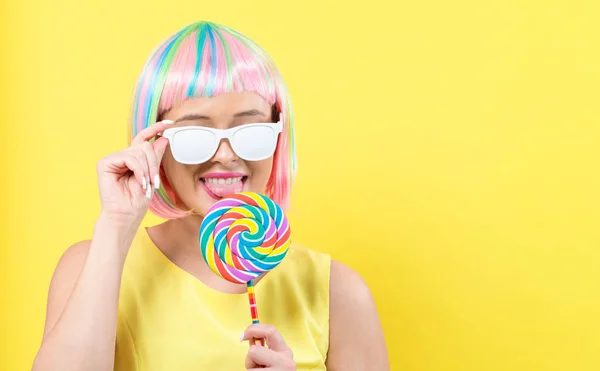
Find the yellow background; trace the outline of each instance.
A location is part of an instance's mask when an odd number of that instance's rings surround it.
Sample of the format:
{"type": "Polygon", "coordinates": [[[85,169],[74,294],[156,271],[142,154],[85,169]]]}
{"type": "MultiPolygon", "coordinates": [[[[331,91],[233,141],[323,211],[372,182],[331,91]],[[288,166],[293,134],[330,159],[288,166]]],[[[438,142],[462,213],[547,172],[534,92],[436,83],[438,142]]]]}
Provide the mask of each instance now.
{"type": "Polygon", "coordinates": [[[1,13],[2,190],[0,365],[1,370],[29,370],[41,337],[48,283],[60,254],[75,241],[89,238],[99,209],[94,163],[105,154],[124,147],[131,90],[147,56],[159,42],[188,22],[203,19],[225,24],[250,36],[272,55],[289,84],[297,122],[299,170],[290,216],[296,241],[329,254],[358,270],[371,286],[381,314],[393,370],[428,371],[540,370],[585,371],[600,370],[600,178],[598,167],[600,156],[600,81],[599,6],[597,1],[390,1],[374,0],[353,5],[348,1],[126,1],[27,0],[1,3],[1,13]]]}

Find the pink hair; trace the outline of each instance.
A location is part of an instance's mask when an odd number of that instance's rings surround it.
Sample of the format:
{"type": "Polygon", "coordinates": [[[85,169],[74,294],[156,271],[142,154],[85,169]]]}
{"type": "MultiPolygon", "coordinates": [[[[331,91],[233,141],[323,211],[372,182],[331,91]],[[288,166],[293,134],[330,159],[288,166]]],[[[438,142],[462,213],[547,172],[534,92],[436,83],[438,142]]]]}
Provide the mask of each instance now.
{"type": "MultiPolygon", "coordinates": [[[[153,124],[166,112],[186,100],[197,97],[208,97],[230,92],[255,92],[273,106],[277,113],[282,115],[284,129],[279,138],[273,160],[273,167],[264,193],[284,209],[289,207],[290,188],[296,173],[296,164],[294,144],[293,114],[289,95],[283,79],[274,63],[267,53],[251,40],[240,33],[227,27],[208,22],[197,22],[186,26],[168,38],[155,49],[148,60],[136,85],[132,108],[132,124],[129,137],[129,142],[140,131],[153,124]]],[[[189,211],[178,207],[175,199],[176,195],[161,169],[161,187],[150,202],[150,211],[160,217],[170,219],[177,218],[187,215],[189,211]]]]}

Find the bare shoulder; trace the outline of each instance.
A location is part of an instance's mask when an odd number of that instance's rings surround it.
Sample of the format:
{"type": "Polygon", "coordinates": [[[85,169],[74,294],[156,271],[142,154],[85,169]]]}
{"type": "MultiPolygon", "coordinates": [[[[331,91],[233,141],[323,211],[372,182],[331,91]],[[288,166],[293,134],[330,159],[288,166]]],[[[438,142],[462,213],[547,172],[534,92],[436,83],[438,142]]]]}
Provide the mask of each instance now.
{"type": "Polygon", "coordinates": [[[51,280],[48,295],[46,322],[44,330],[44,337],[48,334],[49,330],[53,328],[63,310],[74,287],[87,257],[91,244],[91,240],[84,240],[74,244],[64,252],[58,262],[51,280]]]}
{"type": "Polygon", "coordinates": [[[360,274],[353,269],[338,261],[332,259],[331,263],[330,280],[330,297],[331,315],[339,314],[338,311],[346,311],[348,305],[359,306],[353,309],[357,311],[371,311],[375,309],[374,299],[366,282],[360,274]]]}
{"type": "Polygon", "coordinates": [[[358,272],[338,261],[332,259],[330,274],[330,346],[327,358],[327,364],[328,370],[363,370],[367,369],[375,371],[384,370],[389,370],[388,356],[382,328],[374,299],[367,283],[358,272]]]}

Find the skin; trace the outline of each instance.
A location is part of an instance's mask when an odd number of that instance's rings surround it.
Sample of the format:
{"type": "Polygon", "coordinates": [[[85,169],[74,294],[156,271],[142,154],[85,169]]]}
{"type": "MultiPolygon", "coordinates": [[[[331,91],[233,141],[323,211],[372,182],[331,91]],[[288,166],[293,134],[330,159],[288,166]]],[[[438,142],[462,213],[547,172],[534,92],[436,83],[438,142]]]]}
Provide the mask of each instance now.
{"type": "MultiPolygon", "coordinates": [[[[187,101],[164,114],[162,120],[173,120],[174,124],[156,124],[140,133],[130,147],[107,156],[98,162],[97,169],[102,211],[96,222],[92,239],[74,244],[62,256],[56,268],[49,290],[46,321],[42,343],[33,365],[34,371],[66,370],[107,371],[113,369],[119,289],[125,258],[133,239],[148,208],[149,200],[146,195],[158,180],[159,166],[163,166],[166,181],[171,185],[181,206],[193,210],[192,215],[149,228],[148,233],[159,249],[173,262],[213,289],[228,293],[244,293],[247,286],[225,281],[216,275],[204,264],[189,264],[201,260],[197,239],[202,217],[216,200],[210,196],[199,181],[203,174],[218,172],[238,172],[246,175],[243,191],[261,192],[265,189],[272,167],[272,158],[255,162],[244,161],[237,156],[227,141],[222,141],[213,158],[200,165],[183,165],[173,160],[166,138],[160,138],[151,145],[148,140],[169,127],[200,125],[223,129],[254,122],[273,122],[271,107],[263,98],[253,93],[229,93],[210,98],[197,98],[187,101]],[[178,122],[182,116],[206,116],[178,122]],[[81,328],[90,329],[82,333],[81,328]]],[[[331,266],[330,289],[330,346],[326,363],[328,370],[390,370],[383,333],[373,298],[367,285],[355,271],[333,259],[331,266]]],[[[241,339],[265,338],[268,347],[250,345],[245,362],[245,369],[296,370],[293,353],[277,329],[269,324],[249,325],[241,339]]]]}

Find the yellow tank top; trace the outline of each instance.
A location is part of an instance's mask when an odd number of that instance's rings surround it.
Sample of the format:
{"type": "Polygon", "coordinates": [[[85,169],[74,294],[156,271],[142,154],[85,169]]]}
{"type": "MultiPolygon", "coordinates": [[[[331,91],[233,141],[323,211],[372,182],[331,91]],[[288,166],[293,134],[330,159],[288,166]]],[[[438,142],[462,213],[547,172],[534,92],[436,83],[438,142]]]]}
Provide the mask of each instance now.
{"type": "MultiPolygon", "coordinates": [[[[125,263],[120,292],[115,361],[115,371],[166,371],[243,370],[249,342],[239,342],[240,335],[251,322],[247,294],[225,294],[212,289],[173,263],[154,245],[145,228],[140,228],[131,247],[125,263]]],[[[255,290],[260,322],[275,325],[293,351],[298,370],[326,370],[325,363],[329,341],[329,292],[330,256],[293,244],[282,263],[257,283],[255,290]]]]}

